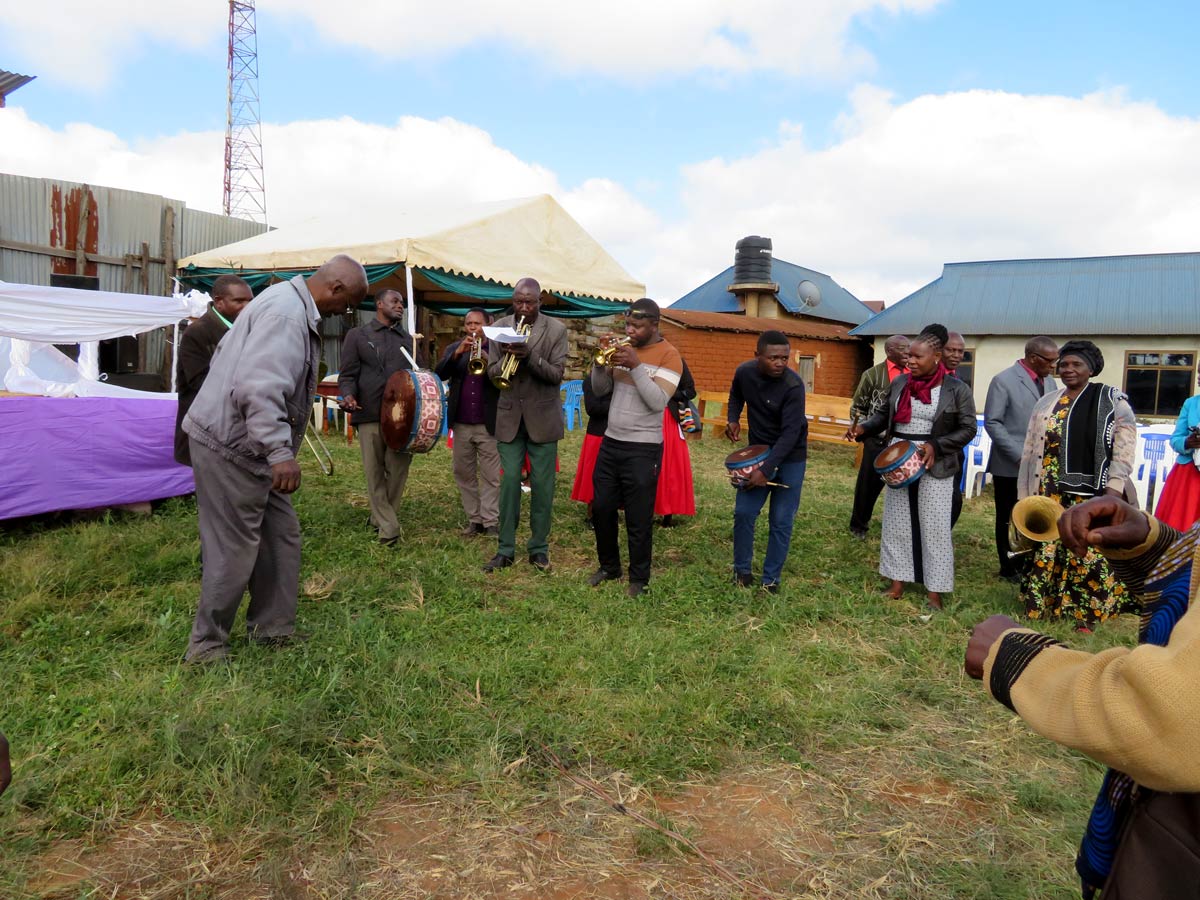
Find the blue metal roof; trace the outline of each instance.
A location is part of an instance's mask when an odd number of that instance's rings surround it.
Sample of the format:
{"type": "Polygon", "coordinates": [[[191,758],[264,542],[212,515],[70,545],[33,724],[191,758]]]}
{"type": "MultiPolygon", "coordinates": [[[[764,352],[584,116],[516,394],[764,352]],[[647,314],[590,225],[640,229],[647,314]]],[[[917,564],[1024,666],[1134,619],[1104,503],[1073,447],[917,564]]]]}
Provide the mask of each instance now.
{"type": "MultiPolygon", "coordinates": [[[[827,275],[777,258],[772,261],[772,280],[779,284],[778,300],[789,312],[823,320],[858,325],[867,321],[872,315],[872,310],[827,275]],[[799,283],[806,280],[816,283],[821,293],[821,303],[815,308],[810,308],[800,303],[797,291],[799,283]]],[[[734,282],[732,266],[669,305],[674,309],[729,313],[740,312],[736,296],[725,289],[734,282]]]]}
{"type": "Polygon", "coordinates": [[[850,333],[858,336],[915,334],[926,324],[936,322],[969,335],[1065,335],[1200,334],[1200,253],[978,262],[945,264],[941,277],[879,313],[850,333]]]}

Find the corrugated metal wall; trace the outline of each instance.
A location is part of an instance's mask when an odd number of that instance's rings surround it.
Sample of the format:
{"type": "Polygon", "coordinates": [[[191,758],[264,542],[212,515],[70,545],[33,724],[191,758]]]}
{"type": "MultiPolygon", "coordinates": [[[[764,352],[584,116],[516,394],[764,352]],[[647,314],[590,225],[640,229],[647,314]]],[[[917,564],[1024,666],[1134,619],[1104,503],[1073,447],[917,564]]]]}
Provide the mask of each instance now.
{"type": "MultiPolygon", "coordinates": [[[[168,267],[180,258],[262,233],[266,225],[187,208],[182,201],[140,192],[47,179],[39,179],[0,173],[0,243],[13,242],[62,250],[61,256],[0,246],[0,281],[48,286],[53,272],[74,273],[80,202],[86,199],[90,221],[85,227],[84,246],[87,252],[113,260],[88,262],[84,273],[97,278],[99,290],[169,295],[168,267]],[[170,253],[164,245],[164,223],[168,208],[174,213],[174,225],[170,253]],[[141,262],[144,243],[151,260],[143,277],[141,262]]],[[[159,372],[165,358],[167,331],[161,330],[142,336],[140,352],[144,371],[159,372]]]]}

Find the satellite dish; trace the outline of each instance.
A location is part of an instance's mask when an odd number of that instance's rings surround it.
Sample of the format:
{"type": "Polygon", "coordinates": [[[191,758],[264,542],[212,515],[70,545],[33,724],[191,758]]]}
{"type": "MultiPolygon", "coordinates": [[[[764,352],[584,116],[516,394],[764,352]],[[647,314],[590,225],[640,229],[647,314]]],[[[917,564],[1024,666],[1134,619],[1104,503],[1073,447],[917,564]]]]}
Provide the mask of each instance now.
{"type": "Polygon", "coordinates": [[[817,285],[809,280],[802,280],[797,287],[797,293],[801,303],[806,307],[810,309],[814,309],[819,306],[821,299],[821,294],[817,285]]]}

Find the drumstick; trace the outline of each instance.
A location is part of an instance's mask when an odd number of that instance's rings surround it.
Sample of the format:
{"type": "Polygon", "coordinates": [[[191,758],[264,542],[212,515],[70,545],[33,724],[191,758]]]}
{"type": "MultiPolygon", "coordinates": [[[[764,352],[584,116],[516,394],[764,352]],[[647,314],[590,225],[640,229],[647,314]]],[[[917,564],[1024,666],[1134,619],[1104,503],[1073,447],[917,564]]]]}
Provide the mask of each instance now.
{"type": "MultiPolygon", "coordinates": [[[[747,479],[743,476],[732,475],[730,476],[731,483],[739,487],[745,484],[747,479]]],[[[786,489],[790,486],[784,484],[767,481],[766,486],[780,487],[786,489]]]]}

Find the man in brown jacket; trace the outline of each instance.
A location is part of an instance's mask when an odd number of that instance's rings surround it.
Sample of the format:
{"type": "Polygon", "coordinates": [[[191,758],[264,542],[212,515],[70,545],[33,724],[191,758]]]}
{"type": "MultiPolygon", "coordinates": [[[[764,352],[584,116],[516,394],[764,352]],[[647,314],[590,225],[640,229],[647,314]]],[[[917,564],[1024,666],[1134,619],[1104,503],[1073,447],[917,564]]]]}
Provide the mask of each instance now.
{"type": "Polygon", "coordinates": [[[520,514],[521,472],[527,454],[530,465],[530,537],[527,544],[528,562],[543,571],[549,570],[548,542],[555,482],[557,444],[565,432],[560,392],[567,352],[567,331],[562,324],[541,314],[540,284],[532,278],[522,278],[513,289],[513,314],[498,320],[495,327],[515,327],[520,320],[530,329],[527,342],[505,346],[496,340],[490,343],[488,375],[494,379],[500,374],[506,354],[512,354],[519,362],[509,388],[501,391],[497,407],[495,431],[503,471],[500,488],[499,541],[496,555],[484,566],[485,573],[513,565],[515,554],[515,534],[520,514]]]}

